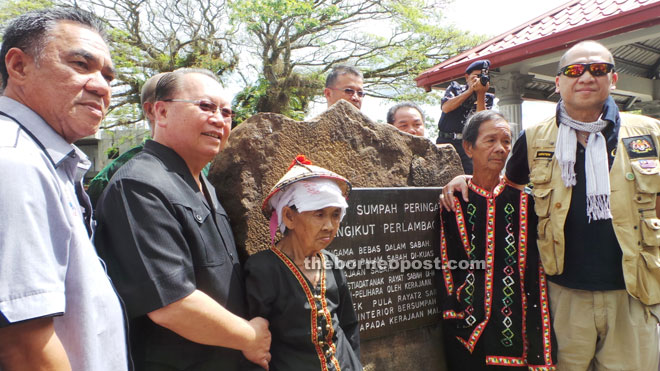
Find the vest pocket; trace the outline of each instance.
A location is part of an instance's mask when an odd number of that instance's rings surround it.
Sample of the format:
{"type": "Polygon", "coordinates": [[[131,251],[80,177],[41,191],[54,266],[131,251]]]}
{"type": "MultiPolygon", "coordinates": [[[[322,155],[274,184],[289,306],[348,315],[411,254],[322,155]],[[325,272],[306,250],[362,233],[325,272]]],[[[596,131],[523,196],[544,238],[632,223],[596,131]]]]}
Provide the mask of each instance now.
{"type": "Polygon", "coordinates": [[[656,247],[644,248],[641,252],[641,259],[638,260],[637,271],[637,291],[631,294],[638,297],[641,302],[647,305],[654,305],[660,303],[660,249],[656,247]]]}
{"type": "Polygon", "coordinates": [[[535,205],[535,211],[539,218],[543,218],[548,216],[549,214],[551,200],[552,190],[551,188],[539,188],[536,187],[533,189],[533,193],[535,205]]]}
{"type": "Polygon", "coordinates": [[[534,186],[547,183],[550,181],[552,173],[552,158],[542,158],[540,159],[534,159],[532,163],[530,174],[530,182],[534,184],[534,186]]]}
{"type": "Polygon", "coordinates": [[[642,243],[646,247],[655,247],[655,254],[657,266],[656,267],[660,268],[660,258],[658,258],[660,247],[660,219],[656,218],[649,218],[647,219],[642,219],[641,226],[642,243]]]}
{"type": "MultiPolygon", "coordinates": [[[[657,166],[652,169],[647,169],[641,166],[642,161],[631,161],[631,167],[635,176],[635,185],[638,192],[645,193],[650,193],[655,194],[660,193],[660,172],[657,166]]],[[[658,161],[656,160],[646,160],[649,161],[658,161]]]]}

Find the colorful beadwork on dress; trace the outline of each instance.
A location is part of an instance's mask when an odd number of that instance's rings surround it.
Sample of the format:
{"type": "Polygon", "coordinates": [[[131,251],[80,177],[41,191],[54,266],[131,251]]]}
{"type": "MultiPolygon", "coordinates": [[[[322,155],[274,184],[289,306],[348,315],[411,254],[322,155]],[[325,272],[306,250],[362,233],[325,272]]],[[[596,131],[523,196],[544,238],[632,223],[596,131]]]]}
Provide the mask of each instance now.
{"type": "Polygon", "coordinates": [[[529,344],[528,344],[526,323],[527,307],[527,298],[525,294],[525,277],[527,253],[527,235],[528,231],[527,227],[528,200],[529,196],[525,192],[521,192],[520,197],[519,224],[519,255],[518,259],[520,280],[521,293],[522,309],[523,307],[522,316],[523,358],[527,357],[529,344]]]}
{"type": "MultiPolygon", "coordinates": [[[[444,223],[441,222],[440,225],[441,228],[440,233],[440,240],[441,242],[440,251],[442,263],[442,268],[444,279],[445,285],[448,295],[453,295],[453,279],[451,271],[449,268],[449,261],[448,257],[447,248],[446,237],[444,227],[444,223]]],[[[442,212],[441,215],[442,218],[442,212]]]]}
{"type": "Polygon", "coordinates": [[[485,271],[479,271],[471,265],[460,272],[452,271],[453,300],[447,302],[441,316],[447,320],[453,337],[473,355],[479,356],[486,365],[544,371],[557,370],[553,363],[552,335],[550,321],[547,286],[534,241],[528,241],[531,196],[499,183],[491,193],[468,181],[468,186],[471,191],[470,202],[456,202],[456,227],[449,223],[443,225],[444,244],[445,262],[454,259],[485,259],[485,271]],[[466,322],[471,314],[477,319],[469,327],[466,322]],[[476,346],[479,341],[485,342],[481,352],[476,346]],[[527,267],[527,260],[531,261],[529,271],[527,267]],[[535,347],[530,347],[530,341],[534,341],[535,347]],[[495,254],[498,260],[495,266],[495,254]],[[504,197],[497,197],[504,192],[504,197]]]}
{"type": "MultiPolygon", "coordinates": [[[[325,354],[319,343],[319,337],[317,315],[317,303],[310,287],[300,271],[290,258],[277,248],[271,247],[271,251],[273,251],[293,274],[301,286],[306,296],[310,306],[311,338],[320,361],[322,371],[328,371],[325,354]]],[[[322,308],[323,314],[326,319],[326,323],[330,325],[330,329],[325,339],[332,354],[330,361],[334,365],[336,370],[340,371],[339,363],[335,356],[336,351],[336,347],[332,342],[332,337],[334,333],[332,326],[332,321],[325,297],[326,285],[326,273],[325,269],[321,269],[321,275],[320,280],[321,286],[320,291],[321,291],[319,300],[322,308]]],[[[325,257],[322,253],[318,253],[321,260],[321,266],[325,268],[325,257]]]]}
{"type": "Polygon", "coordinates": [[[493,356],[486,356],[486,364],[489,365],[512,366],[523,366],[528,364],[525,359],[521,357],[515,357],[493,356]]]}
{"type": "MultiPolygon", "coordinates": [[[[475,288],[474,285],[476,279],[474,270],[471,266],[467,272],[464,290],[467,295],[462,299],[466,306],[465,312],[469,314],[465,319],[465,323],[467,327],[471,327],[476,321],[476,319],[472,313],[474,312],[473,307],[473,301],[475,288]]],[[[467,252],[468,257],[471,261],[476,259],[475,253],[476,249],[475,241],[476,237],[475,232],[475,222],[476,207],[473,203],[468,203],[467,206],[469,237],[469,246],[467,252]]]]}
{"type": "MultiPolygon", "coordinates": [[[[520,292],[525,293],[525,272],[527,264],[527,208],[529,197],[529,195],[524,192],[520,192],[520,214],[519,218],[520,224],[520,231],[518,235],[518,272],[520,272],[520,292]]],[[[519,296],[522,303],[522,318],[523,352],[523,358],[527,358],[527,352],[529,348],[529,342],[527,339],[527,296],[524,294],[519,296]]]]}
{"type": "Polygon", "coordinates": [[[504,317],[502,321],[504,328],[501,332],[502,336],[501,343],[504,347],[511,347],[513,344],[514,333],[511,329],[513,322],[511,318],[514,293],[513,287],[515,283],[513,276],[515,272],[514,267],[517,261],[517,256],[516,241],[513,230],[513,215],[515,208],[511,203],[507,203],[504,208],[506,225],[505,230],[506,234],[505,241],[507,245],[504,249],[506,255],[504,259],[505,266],[503,272],[505,276],[502,280],[504,286],[501,291],[503,295],[501,312],[504,317]]]}
{"type": "Polygon", "coordinates": [[[472,352],[485,327],[490,319],[492,307],[492,288],[493,284],[494,256],[495,243],[494,239],[495,217],[495,199],[501,192],[504,188],[504,184],[501,183],[497,185],[492,193],[486,191],[475,185],[470,181],[467,185],[475,192],[487,198],[486,235],[486,270],[485,279],[484,320],[475,327],[468,340],[457,337],[457,340],[463,344],[471,352],[472,352]]]}

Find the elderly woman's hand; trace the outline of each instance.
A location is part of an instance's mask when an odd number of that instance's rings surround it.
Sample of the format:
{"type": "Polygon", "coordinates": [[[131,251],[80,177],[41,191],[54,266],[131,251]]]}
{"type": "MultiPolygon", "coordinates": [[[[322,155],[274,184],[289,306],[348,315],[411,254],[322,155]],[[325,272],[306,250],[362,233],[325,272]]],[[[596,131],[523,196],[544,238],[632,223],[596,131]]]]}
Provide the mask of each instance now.
{"type": "Polygon", "coordinates": [[[454,199],[454,192],[461,192],[463,198],[467,203],[468,199],[468,192],[467,181],[472,177],[469,175],[459,175],[453,179],[446,185],[443,187],[441,195],[439,197],[439,203],[445,210],[455,212],[454,199]]]}

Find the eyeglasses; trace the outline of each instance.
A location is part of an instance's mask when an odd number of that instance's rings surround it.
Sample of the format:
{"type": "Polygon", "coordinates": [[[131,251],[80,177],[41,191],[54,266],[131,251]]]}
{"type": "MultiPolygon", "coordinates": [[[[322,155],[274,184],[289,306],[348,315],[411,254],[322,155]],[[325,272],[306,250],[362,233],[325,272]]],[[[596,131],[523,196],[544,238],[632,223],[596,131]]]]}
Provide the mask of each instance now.
{"type": "Polygon", "coordinates": [[[568,77],[581,77],[588,69],[592,76],[597,77],[606,75],[614,70],[614,65],[610,63],[600,62],[594,63],[585,63],[571,64],[564,67],[560,69],[558,75],[562,74],[568,77]]]}
{"type": "Polygon", "coordinates": [[[178,102],[191,103],[197,105],[202,111],[212,113],[216,113],[219,109],[221,114],[224,118],[231,118],[235,116],[235,113],[229,108],[221,108],[216,104],[210,101],[206,100],[197,100],[175,99],[165,99],[164,102],[178,102]]]}
{"type": "Polygon", "coordinates": [[[366,92],[362,90],[355,90],[351,88],[347,88],[341,89],[329,87],[329,89],[338,91],[342,91],[346,94],[350,96],[352,96],[355,94],[359,95],[358,96],[358,97],[363,98],[366,94],[366,92]]]}

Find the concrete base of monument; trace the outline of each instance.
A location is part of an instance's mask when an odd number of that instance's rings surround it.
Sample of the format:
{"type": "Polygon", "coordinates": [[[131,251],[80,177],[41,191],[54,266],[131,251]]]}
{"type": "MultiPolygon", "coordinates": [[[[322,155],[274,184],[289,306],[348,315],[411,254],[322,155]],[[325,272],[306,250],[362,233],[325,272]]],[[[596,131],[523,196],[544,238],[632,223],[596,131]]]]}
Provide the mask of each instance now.
{"type": "Polygon", "coordinates": [[[361,341],[361,356],[365,371],[399,371],[404,370],[427,371],[447,371],[441,328],[441,324],[425,327],[401,332],[385,337],[361,341]]]}

